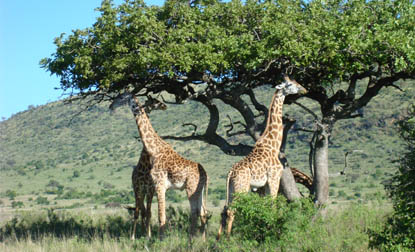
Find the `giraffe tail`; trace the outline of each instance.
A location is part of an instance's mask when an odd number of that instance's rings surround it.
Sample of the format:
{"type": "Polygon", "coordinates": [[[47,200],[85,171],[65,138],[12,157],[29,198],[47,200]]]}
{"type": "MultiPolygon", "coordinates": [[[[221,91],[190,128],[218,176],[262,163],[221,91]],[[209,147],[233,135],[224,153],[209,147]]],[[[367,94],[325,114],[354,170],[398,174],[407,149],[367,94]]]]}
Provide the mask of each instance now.
{"type": "Polygon", "coordinates": [[[203,200],[203,205],[205,210],[204,210],[206,215],[208,215],[207,206],[208,189],[208,183],[209,179],[207,175],[206,174],[205,189],[205,196],[203,200]]]}
{"type": "Polygon", "coordinates": [[[199,164],[199,170],[200,174],[204,174],[205,178],[206,178],[203,187],[204,187],[204,191],[202,197],[202,210],[204,215],[206,216],[208,215],[207,206],[208,188],[208,183],[209,179],[207,174],[203,167],[199,164]]]}
{"type": "Polygon", "coordinates": [[[228,174],[226,182],[226,196],[225,207],[228,207],[229,203],[229,196],[230,190],[229,186],[230,184],[231,170],[228,174]]]}

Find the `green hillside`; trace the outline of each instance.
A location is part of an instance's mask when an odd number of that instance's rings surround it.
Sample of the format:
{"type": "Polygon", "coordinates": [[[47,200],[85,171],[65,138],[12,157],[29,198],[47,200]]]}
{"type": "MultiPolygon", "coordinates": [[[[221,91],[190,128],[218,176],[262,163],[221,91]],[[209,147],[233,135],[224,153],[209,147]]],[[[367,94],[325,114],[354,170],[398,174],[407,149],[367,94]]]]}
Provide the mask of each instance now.
{"type": "MultiPolygon", "coordinates": [[[[79,207],[89,205],[98,207],[110,202],[133,203],[130,175],[133,167],[137,162],[142,146],[136,139],[138,132],[130,110],[126,106],[111,115],[107,103],[94,106],[79,114],[82,109],[81,103],[66,104],[61,100],[21,112],[0,123],[0,207],[7,209],[42,207],[46,205],[57,207],[79,207]]],[[[402,147],[401,141],[397,135],[394,123],[414,97],[413,83],[407,83],[403,86],[404,92],[392,88],[384,89],[363,111],[364,117],[340,122],[336,126],[332,135],[329,155],[330,161],[330,194],[331,204],[349,201],[365,202],[385,197],[382,182],[388,179],[395,170],[394,160],[398,158],[402,147]],[[344,167],[344,153],[351,150],[363,150],[350,156],[348,168],[344,176],[337,175],[344,167]]],[[[225,177],[232,164],[242,158],[225,155],[217,148],[198,141],[181,142],[168,140],[176,150],[185,157],[201,163],[206,169],[210,177],[210,186],[209,206],[219,209],[225,196],[225,177]]],[[[183,123],[192,122],[199,125],[198,131],[207,126],[207,109],[194,102],[190,102],[183,105],[170,105],[166,111],[155,111],[150,114],[150,120],[160,135],[184,136],[192,133],[193,127],[182,127],[183,123]]],[[[309,174],[308,165],[308,145],[312,135],[298,131],[292,131],[288,139],[287,154],[291,165],[300,169],[309,174]]],[[[310,127],[313,117],[296,105],[288,105],[283,109],[298,120],[295,127],[310,127]]],[[[230,115],[236,122],[240,117],[226,105],[220,104],[222,126],[229,123],[225,115],[230,115]]],[[[273,90],[263,88],[255,90],[263,104],[268,106],[273,90]]],[[[169,200],[180,203],[183,199],[185,194],[170,191],[169,200]]],[[[232,141],[254,144],[248,137],[235,137],[232,141]]],[[[300,103],[313,107],[305,98],[300,103]]],[[[221,134],[226,134],[223,126],[221,134]]]]}

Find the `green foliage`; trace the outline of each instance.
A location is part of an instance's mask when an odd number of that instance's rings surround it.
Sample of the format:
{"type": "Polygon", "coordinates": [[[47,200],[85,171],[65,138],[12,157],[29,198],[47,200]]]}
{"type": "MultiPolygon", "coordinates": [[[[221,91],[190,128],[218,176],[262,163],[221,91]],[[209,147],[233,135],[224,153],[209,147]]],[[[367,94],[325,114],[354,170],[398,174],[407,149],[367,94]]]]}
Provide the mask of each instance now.
{"type": "Polygon", "coordinates": [[[166,210],[167,222],[167,226],[170,231],[188,232],[190,225],[190,214],[188,210],[189,209],[184,209],[180,207],[175,208],[171,206],[169,206],[166,210]]]}
{"type": "Polygon", "coordinates": [[[72,177],[75,178],[81,177],[80,176],[80,172],[77,170],[76,169],[73,173],[72,177]]]}
{"type": "Polygon", "coordinates": [[[64,186],[59,183],[58,181],[54,180],[50,180],[48,184],[46,186],[45,192],[49,194],[57,194],[59,195],[63,193],[64,186]]]}
{"type": "MultiPolygon", "coordinates": [[[[312,221],[312,225],[307,229],[298,230],[292,235],[292,239],[279,247],[274,244],[259,243],[254,240],[244,240],[234,234],[230,239],[215,240],[218,225],[213,225],[219,220],[215,221],[209,226],[207,242],[202,242],[198,236],[189,244],[188,236],[189,212],[184,208],[167,208],[168,234],[163,241],[159,240],[157,234],[157,224],[152,227],[153,233],[153,238],[149,240],[144,237],[133,242],[128,238],[131,226],[131,219],[126,217],[124,209],[121,213],[101,215],[94,210],[93,214],[78,211],[64,210],[32,211],[28,214],[21,213],[0,226],[0,251],[31,251],[35,249],[41,251],[137,251],[237,251],[368,251],[368,242],[367,229],[377,230],[384,221],[385,208],[371,207],[356,204],[348,207],[327,211],[323,218],[316,216],[312,221]]],[[[136,232],[141,232],[140,227],[136,232]]]]}
{"type": "Polygon", "coordinates": [[[0,241],[13,237],[18,240],[27,238],[36,240],[48,234],[52,235],[55,237],[62,237],[77,236],[78,238],[88,240],[92,238],[115,237],[128,236],[131,222],[119,216],[113,216],[109,215],[98,218],[94,218],[90,216],[80,215],[72,215],[64,212],[60,213],[55,212],[53,209],[49,209],[46,214],[30,214],[19,217],[15,217],[11,220],[1,227],[0,237],[0,241]]]}
{"type": "Polygon", "coordinates": [[[392,183],[386,186],[393,202],[394,212],[392,216],[388,218],[388,222],[380,233],[373,232],[373,237],[372,246],[380,248],[383,251],[415,251],[415,162],[415,104],[409,108],[407,117],[398,122],[400,129],[401,137],[407,142],[407,151],[401,156],[399,169],[392,179],[392,183]]]}
{"type": "Polygon", "coordinates": [[[46,197],[38,196],[35,200],[36,203],[40,205],[49,205],[49,203],[50,203],[46,197]]]}
{"type": "Polygon", "coordinates": [[[310,229],[312,219],[317,212],[312,202],[307,199],[302,199],[296,202],[288,203],[285,198],[279,197],[274,201],[270,196],[262,197],[256,194],[238,194],[235,198],[231,206],[235,213],[234,233],[241,237],[244,240],[256,241],[256,242],[269,244],[275,246],[281,246],[292,241],[297,232],[310,229]]]}
{"type": "Polygon", "coordinates": [[[21,201],[13,201],[11,205],[13,209],[14,208],[19,208],[24,207],[24,203],[21,201]]]}
{"type": "Polygon", "coordinates": [[[182,202],[184,199],[177,190],[167,190],[166,193],[166,199],[169,201],[177,203],[182,202]]]}
{"type": "Polygon", "coordinates": [[[17,195],[17,193],[15,191],[11,190],[7,190],[5,194],[8,198],[9,197],[10,200],[14,200],[17,195]]]}
{"type": "Polygon", "coordinates": [[[119,92],[135,82],[137,90],[144,88],[157,92],[168,90],[176,95],[179,100],[188,98],[187,87],[180,78],[184,76],[190,81],[204,82],[207,78],[228,90],[235,90],[242,85],[264,85],[274,81],[278,73],[291,69],[303,80],[308,80],[320,88],[332,86],[338,81],[362,74],[364,78],[375,72],[373,62],[382,68],[382,75],[412,76],[415,64],[414,43],[414,8],[411,1],[399,0],[364,1],[315,0],[306,2],[294,0],[273,1],[199,1],[194,5],[181,1],[168,1],[162,6],[148,6],[141,0],[127,1],[115,7],[110,0],[105,0],[99,9],[100,15],[93,26],[82,30],[75,30],[68,36],[62,35],[54,41],[58,49],[52,56],[41,60],[42,67],[60,78],[62,90],[76,90],[87,96],[103,93],[87,91],[119,92]]]}

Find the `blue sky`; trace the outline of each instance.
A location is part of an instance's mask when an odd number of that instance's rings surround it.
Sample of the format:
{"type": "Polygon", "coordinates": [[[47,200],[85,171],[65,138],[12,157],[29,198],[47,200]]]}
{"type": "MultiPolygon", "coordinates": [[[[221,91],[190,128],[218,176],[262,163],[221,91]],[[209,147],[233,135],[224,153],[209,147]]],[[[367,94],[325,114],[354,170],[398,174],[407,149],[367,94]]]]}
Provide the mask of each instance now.
{"type": "MultiPolygon", "coordinates": [[[[31,105],[37,106],[61,99],[62,90],[55,90],[59,85],[59,80],[56,76],[52,76],[38,65],[42,58],[48,57],[57,49],[53,43],[54,39],[62,33],[70,34],[73,29],[81,29],[92,26],[99,13],[93,9],[100,6],[102,0],[0,0],[0,120],[7,118],[21,111],[25,110],[31,105]]],[[[161,5],[165,0],[144,0],[148,5],[161,5]]],[[[116,5],[120,4],[124,0],[113,0],[116,5]]]]}

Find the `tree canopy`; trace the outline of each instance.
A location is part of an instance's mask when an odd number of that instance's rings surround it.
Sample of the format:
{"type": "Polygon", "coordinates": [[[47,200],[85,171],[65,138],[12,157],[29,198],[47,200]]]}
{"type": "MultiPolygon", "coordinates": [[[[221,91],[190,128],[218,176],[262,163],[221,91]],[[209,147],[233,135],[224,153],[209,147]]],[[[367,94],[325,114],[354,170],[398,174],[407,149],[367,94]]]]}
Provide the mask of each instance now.
{"type": "MultiPolygon", "coordinates": [[[[280,72],[288,72],[311,89],[327,88],[340,80],[375,76],[379,78],[387,76],[413,77],[415,70],[414,29],[415,18],[413,0],[342,1],[338,0],[304,2],[295,0],[263,1],[197,1],[190,3],[186,1],[174,0],[167,1],[163,7],[148,6],[142,1],[127,0],[121,6],[114,6],[110,0],[104,0],[98,9],[101,13],[93,27],[82,30],[76,30],[68,36],[62,35],[54,41],[58,49],[52,56],[41,61],[43,67],[60,77],[62,90],[76,90],[83,94],[97,95],[98,93],[119,91],[131,84],[138,90],[146,88],[147,92],[171,91],[180,99],[186,99],[193,96],[189,83],[209,83],[213,90],[243,86],[253,87],[276,82],[280,72]]],[[[309,97],[318,96],[322,91],[313,91],[309,97]]]]}

